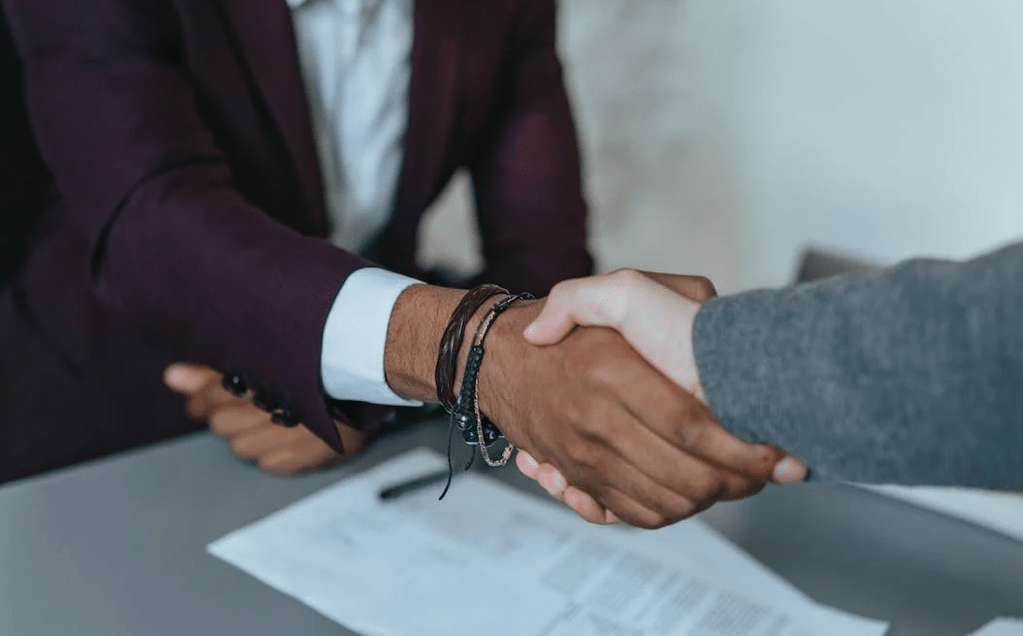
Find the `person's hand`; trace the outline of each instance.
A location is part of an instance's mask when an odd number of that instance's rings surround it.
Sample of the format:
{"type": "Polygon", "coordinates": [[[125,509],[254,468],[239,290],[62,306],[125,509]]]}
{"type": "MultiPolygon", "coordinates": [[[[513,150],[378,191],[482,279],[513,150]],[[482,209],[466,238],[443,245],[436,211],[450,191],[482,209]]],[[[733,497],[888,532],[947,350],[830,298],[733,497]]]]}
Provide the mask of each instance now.
{"type": "MultiPolygon", "coordinates": [[[[542,312],[524,332],[525,337],[536,345],[548,345],[558,342],[577,326],[609,326],[623,334],[636,350],[668,377],[702,398],[702,392],[691,346],[692,325],[700,303],[716,295],[713,286],[706,278],[665,274],[649,274],[628,270],[620,270],[611,274],[564,282],[555,287],[546,301],[542,312]]],[[[522,473],[535,480],[553,496],[564,502],[584,518],[595,523],[611,523],[617,520],[615,515],[578,487],[569,484],[559,470],[551,463],[539,462],[527,452],[520,450],[515,462],[522,473]]],[[[771,478],[778,482],[802,481],[806,474],[805,466],[791,457],[786,457],[773,468],[771,478]]],[[[702,458],[727,464],[725,457],[713,453],[702,458]]]]}
{"type": "Polygon", "coordinates": [[[651,273],[622,269],[611,273],[561,282],[552,289],[539,316],[524,332],[525,339],[536,345],[551,345],[560,341],[577,326],[597,326],[613,328],[624,337],[637,352],[666,376],[703,400],[703,390],[700,384],[692,347],[692,328],[700,304],[714,297],[716,292],[711,282],[704,277],[672,274],[651,273]]]}
{"type": "Polygon", "coordinates": [[[481,370],[479,396],[481,407],[512,442],[534,457],[541,473],[543,464],[560,469],[550,476],[567,484],[560,496],[588,520],[604,523],[620,520],[642,527],[659,528],[700,512],[718,500],[740,498],[759,492],[784,454],[770,446],[745,444],[727,433],[698,399],[650,367],[617,332],[600,328],[577,329],[563,338],[556,346],[522,347],[521,331],[539,314],[538,302],[510,310],[494,324],[495,338],[487,342],[487,356],[481,370]],[[721,463],[706,461],[709,456],[721,459],[721,463]]]}
{"type": "Polygon", "coordinates": [[[169,388],[185,396],[186,412],[191,418],[207,422],[213,433],[229,441],[234,454],[243,460],[255,462],[262,470],[279,475],[291,475],[336,464],[361,450],[366,440],[363,433],[345,425],[336,423],[345,451],[343,455],[336,452],[302,424],[293,428],[281,427],[271,421],[270,414],[255,406],[248,395],[236,397],[223,388],[221,374],[206,366],[178,363],[165,369],[164,380],[169,388]]]}

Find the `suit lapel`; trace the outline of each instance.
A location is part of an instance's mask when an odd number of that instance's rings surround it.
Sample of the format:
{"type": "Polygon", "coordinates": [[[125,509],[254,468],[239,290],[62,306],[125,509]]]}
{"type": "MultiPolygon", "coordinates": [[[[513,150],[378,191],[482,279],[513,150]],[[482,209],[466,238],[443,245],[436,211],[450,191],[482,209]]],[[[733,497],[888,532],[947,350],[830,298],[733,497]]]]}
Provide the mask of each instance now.
{"type": "Polygon", "coordinates": [[[278,129],[292,161],[313,228],[318,234],[325,235],[328,229],[320,170],[307,100],[300,67],[289,7],[284,0],[219,0],[223,6],[228,27],[234,34],[243,57],[278,129]]]}
{"type": "Polygon", "coordinates": [[[402,168],[398,188],[394,221],[401,222],[398,216],[412,215],[434,195],[450,154],[457,98],[457,80],[461,22],[458,18],[465,10],[450,6],[450,0],[416,0],[414,14],[414,36],[411,60],[408,119],[402,168]]]}

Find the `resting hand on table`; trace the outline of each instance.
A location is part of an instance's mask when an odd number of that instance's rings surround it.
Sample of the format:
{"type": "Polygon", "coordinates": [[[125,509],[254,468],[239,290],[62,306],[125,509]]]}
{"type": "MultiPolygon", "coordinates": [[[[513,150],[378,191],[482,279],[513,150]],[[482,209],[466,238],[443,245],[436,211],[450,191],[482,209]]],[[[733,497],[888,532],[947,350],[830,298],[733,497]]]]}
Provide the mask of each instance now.
{"type": "Polygon", "coordinates": [[[266,472],[281,475],[291,475],[332,465],[358,452],[365,445],[365,434],[342,424],[336,424],[346,452],[342,455],[336,452],[302,424],[289,429],[273,423],[270,414],[256,407],[249,396],[236,397],[223,388],[221,374],[205,366],[179,363],[169,366],[163,377],[168,387],[186,397],[186,413],[193,419],[206,421],[213,433],[229,441],[234,454],[241,459],[254,462],[266,472]]]}
{"type": "MultiPolygon", "coordinates": [[[[649,274],[631,270],[620,270],[609,274],[567,281],[556,286],[548,297],[540,314],[524,331],[525,338],[535,345],[552,345],[562,340],[576,327],[610,327],[620,333],[638,353],[668,378],[703,401],[703,393],[692,349],[692,328],[700,304],[716,295],[713,286],[706,278],[666,274],[649,274]]],[[[516,461],[519,469],[591,522],[610,523],[618,520],[591,496],[567,482],[556,466],[546,462],[539,462],[527,452],[520,451],[516,461]]],[[[762,446],[742,442],[727,434],[715,420],[712,429],[719,434],[703,441],[693,450],[703,459],[722,467],[743,473],[745,468],[738,460],[742,455],[737,448],[762,446]]],[[[771,478],[777,482],[793,482],[805,479],[806,467],[792,457],[785,457],[775,465],[771,478]]],[[[683,423],[689,436],[701,437],[708,425],[691,421],[683,423]]]]}

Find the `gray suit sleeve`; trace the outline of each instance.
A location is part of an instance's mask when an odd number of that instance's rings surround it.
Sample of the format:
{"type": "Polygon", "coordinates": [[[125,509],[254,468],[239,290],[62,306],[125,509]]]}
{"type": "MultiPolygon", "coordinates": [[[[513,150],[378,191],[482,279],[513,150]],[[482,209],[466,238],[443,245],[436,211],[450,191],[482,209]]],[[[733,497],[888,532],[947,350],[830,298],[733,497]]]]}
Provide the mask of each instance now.
{"type": "Polygon", "coordinates": [[[884,483],[955,485],[1023,491],[1023,246],[1022,242],[964,263],[917,259],[877,273],[835,278],[785,289],[756,291],[711,300],[698,312],[694,329],[694,347],[700,378],[711,409],[728,429],[745,439],[771,442],[808,461],[815,479],[884,483]]]}

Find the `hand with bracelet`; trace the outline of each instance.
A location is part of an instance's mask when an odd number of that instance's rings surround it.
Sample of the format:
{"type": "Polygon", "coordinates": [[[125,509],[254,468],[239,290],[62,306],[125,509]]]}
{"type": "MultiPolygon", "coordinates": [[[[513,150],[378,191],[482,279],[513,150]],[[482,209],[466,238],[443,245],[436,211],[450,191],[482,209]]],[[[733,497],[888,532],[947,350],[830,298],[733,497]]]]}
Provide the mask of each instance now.
{"type": "MultiPolygon", "coordinates": [[[[642,527],[659,527],[688,517],[721,499],[736,499],[759,492],[785,454],[771,446],[746,444],[724,430],[701,401],[653,368],[614,330],[602,328],[576,329],[555,345],[536,347],[522,336],[524,329],[541,313],[542,301],[519,301],[492,322],[486,341],[486,355],[479,369],[477,396],[480,411],[496,424],[507,440],[542,462],[558,467],[566,480],[598,506],[602,517],[583,515],[591,521],[606,522],[620,520],[642,527]]],[[[465,292],[416,284],[403,292],[392,310],[385,352],[385,373],[390,387],[404,397],[432,402],[437,397],[436,359],[443,332],[465,292]]],[[[471,335],[491,305],[484,303],[465,330],[471,335]]],[[[469,347],[461,347],[457,377],[461,378],[469,347]]],[[[707,294],[712,292],[703,279],[695,279],[707,294]]]]}

